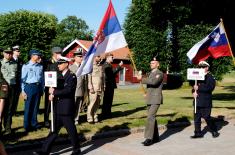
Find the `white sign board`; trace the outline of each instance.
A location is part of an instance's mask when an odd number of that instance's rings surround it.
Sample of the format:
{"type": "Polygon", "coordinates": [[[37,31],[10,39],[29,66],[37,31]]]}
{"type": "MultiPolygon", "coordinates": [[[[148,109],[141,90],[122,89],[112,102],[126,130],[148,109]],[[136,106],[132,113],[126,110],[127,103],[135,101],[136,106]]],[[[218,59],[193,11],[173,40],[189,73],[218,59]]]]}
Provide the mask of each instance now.
{"type": "Polygon", "coordinates": [[[204,69],[194,68],[188,68],[187,71],[187,79],[190,80],[205,80],[205,70],[204,69]]]}
{"type": "Polygon", "coordinates": [[[47,71],[49,72],[44,72],[45,80],[45,87],[57,87],[57,72],[55,71],[47,71]]]}

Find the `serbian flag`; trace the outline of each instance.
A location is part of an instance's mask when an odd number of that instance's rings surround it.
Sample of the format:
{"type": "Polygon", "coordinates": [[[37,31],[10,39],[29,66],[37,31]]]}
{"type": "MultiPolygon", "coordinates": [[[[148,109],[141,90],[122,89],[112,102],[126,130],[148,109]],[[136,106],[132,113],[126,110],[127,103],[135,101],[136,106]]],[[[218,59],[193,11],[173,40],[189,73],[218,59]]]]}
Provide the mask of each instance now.
{"type": "Polygon", "coordinates": [[[229,44],[226,36],[224,27],[222,22],[220,22],[210,34],[202,40],[200,41],[191,48],[187,54],[188,57],[190,62],[194,63],[192,64],[197,64],[201,61],[205,60],[209,57],[216,59],[220,57],[228,56],[232,56],[232,52],[229,46],[229,44]]]}
{"type": "Polygon", "coordinates": [[[93,63],[94,57],[99,55],[103,53],[106,53],[111,52],[120,48],[127,46],[127,44],[123,33],[121,29],[121,27],[119,23],[114,9],[111,0],[109,0],[109,5],[103,18],[102,22],[96,35],[93,41],[93,43],[86,54],[81,65],[76,73],[77,77],[87,74],[91,73],[93,68],[93,63]]]}

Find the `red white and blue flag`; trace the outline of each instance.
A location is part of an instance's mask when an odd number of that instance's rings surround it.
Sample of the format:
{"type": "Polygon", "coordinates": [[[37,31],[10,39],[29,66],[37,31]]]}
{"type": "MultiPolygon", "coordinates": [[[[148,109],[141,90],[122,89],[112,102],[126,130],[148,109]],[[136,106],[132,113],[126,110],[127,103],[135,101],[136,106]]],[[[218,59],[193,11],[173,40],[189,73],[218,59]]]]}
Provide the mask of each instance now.
{"type": "Polygon", "coordinates": [[[93,68],[93,63],[94,57],[99,55],[103,53],[106,53],[111,52],[120,48],[126,47],[127,45],[124,35],[121,29],[121,27],[119,23],[114,9],[111,0],[110,0],[109,5],[103,18],[102,22],[96,35],[93,41],[93,43],[86,54],[81,65],[76,73],[77,77],[87,74],[91,73],[93,68]]]}
{"type": "Polygon", "coordinates": [[[205,60],[209,57],[216,59],[220,57],[228,56],[232,56],[232,52],[229,46],[229,44],[226,36],[224,27],[222,22],[220,22],[210,34],[202,40],[200,41],[191,48],[187,54],[188,57],[190,62],[194,64],[198,64],[201,61],[205,60]]]}

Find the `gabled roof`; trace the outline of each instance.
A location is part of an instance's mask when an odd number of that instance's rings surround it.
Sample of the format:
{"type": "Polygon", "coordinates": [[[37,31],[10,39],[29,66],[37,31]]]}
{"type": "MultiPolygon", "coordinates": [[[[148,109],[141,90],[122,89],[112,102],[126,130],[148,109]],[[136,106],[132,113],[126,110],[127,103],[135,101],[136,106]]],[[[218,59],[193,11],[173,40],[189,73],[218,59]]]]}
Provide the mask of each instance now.
{"type": "Polygon", "coordinates": [[[88,51],[88,50],[92,43],[92,41],[88,41],[75,39],[74,41],[73,41],[63,49],[63,53],[69,49],[69,48],[75,44],[77,44],[81,46],[81,47],[87,51],[88,51]]]}
{"type": "MultiPolygon", "coordinates": [[[[120,59],[129,60],[129,57],[130,51],[128,47],[125,47],[121,48],[111,52],[113,55],[115,59],[120,59]]],[[[93,42],[92,41],[82,40],[81,40],[76,39],[67,46],[63,49],[63,53],[68,50],[71,49],[69,48],[75,44],[79,45],[84,49],[87,51],[88,51],[93,42]]],[[[104,54],[100,55],[103,57],[106,55],[104,54]]]]}

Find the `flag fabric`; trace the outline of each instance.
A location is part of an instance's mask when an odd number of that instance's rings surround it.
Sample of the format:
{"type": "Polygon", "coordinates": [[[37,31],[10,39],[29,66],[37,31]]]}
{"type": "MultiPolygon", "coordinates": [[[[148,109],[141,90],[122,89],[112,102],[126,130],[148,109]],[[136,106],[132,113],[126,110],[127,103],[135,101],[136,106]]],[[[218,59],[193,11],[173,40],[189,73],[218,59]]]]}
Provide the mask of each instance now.
{"type": "Polygon", "coordinates": [[[227,40],[223,24],[224,23],[220,22],[211,33],[192,47],[187,54],[187,55],[189,59],[190,63],[197,64],[201,61],[205,60],[209,57],[216,59],[220,57],[228,56],[232,56],[232,53],[229,46],[228,40],[227,40]]]}
{"type": "Polygon", "coordinates": [[[104,16],[98,31],[93,41],[93,43],[86,54],[81,65],[76,73],[77,77],[87,74],[91,73],[93,68],[93,63],[94,57],[99,55],[105,53],[111,52],[120,48],[127,46],[127,44],[123,33],[121,29],[121,27],[119,23],[114,9],[111,0],[109,0],[109,5],[104,16]]]}

